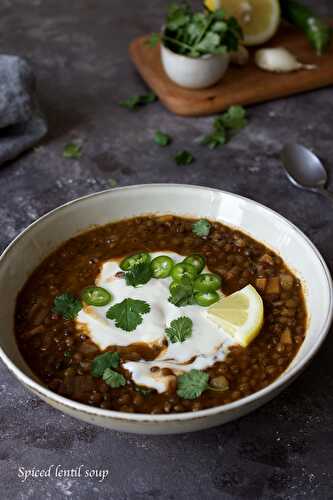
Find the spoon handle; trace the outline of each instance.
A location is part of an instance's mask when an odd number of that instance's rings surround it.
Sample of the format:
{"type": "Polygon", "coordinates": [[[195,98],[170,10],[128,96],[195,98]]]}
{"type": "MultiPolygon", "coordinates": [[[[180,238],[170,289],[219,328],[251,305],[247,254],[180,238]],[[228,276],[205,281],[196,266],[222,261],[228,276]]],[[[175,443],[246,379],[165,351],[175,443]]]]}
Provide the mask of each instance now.
{"type": "Polygon", "coordinates": [[[324,188],[321,188],[317,191],[321,194],[324,195],[324,196],[332,201],[333,201],[333,193],[324,188]]]}

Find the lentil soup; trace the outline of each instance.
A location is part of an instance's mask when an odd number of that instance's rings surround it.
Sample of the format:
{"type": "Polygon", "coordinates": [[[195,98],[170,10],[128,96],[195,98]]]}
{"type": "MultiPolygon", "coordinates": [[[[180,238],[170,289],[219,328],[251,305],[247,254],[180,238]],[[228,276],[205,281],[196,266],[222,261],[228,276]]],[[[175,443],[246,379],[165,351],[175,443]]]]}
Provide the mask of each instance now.
{"type": "Polygon", "coordinates": [[[138,217],[98,227],[69,240],[47,257],[33,273],[18,296],[15,315],[15,327],[17,343],[24,359],[45,385],[58,394],[86,404],[102,408],[128,412],[158,414],[193,411],[226,404],[247,396],[271,384],[291,363],[304,339],[306,331],[306,310],[301,284],[278,255],[247,235],[220,223],[166,215],[138,217]],[[221,330],[204,316],[206,311],[222,300],[249,285],[254,287],[253,294],[260,294],[264,306],[263,322],[245,347],[224,333],[223,339],[211,354],[211,345],[199,342],[207,337],[215,341],[221,330]],[[172,321],[165,325],[165,310],[173,313],[172,321]],[[163,322],[163,334],[155,334],[163,322]],[[196,327],[199,333],[192,343],[196,327]]]}

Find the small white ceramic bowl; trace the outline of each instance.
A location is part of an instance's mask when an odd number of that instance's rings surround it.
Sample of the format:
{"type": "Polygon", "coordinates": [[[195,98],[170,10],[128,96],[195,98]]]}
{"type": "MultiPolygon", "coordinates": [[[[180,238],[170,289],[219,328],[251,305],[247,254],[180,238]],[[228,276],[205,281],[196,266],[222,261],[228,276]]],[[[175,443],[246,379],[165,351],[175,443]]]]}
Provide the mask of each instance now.
{"type": "Polygon", "coordinates": [[[199,58],[192,58],[175,53],[166,47],[161,42],[161,58],[164,69],[170,79],[180,86],[191,89],[197,89],[209,87],[221,80],[228,68],[230,57],[228,53],[216,55],[205,55],[199,58]]]}
{"type": "Polygon", "coordinates": [[[182,433],[207,428],[233,420],[252,411],[270,400],[297,377],[316,353],[327,333],[332,319],[332,284],[330,275],[325,263],[318,251],[305,235],[291,223],[275,212],[253,201],[230,193],[208,188],[168,184],[156,184],[115,189],[84,197],[64,205],[44,216],[34,223],[12,242],[0,258],[0,324],[0,356],[13,375],[31,391],[49,404],[63,412],[87,422],[121,431],[152,434],[182,433]],[[306,338],[293,362],[283,374],[271,385],[249,396],[230,404],[196,412],[164,415],[133,414],[100,409],[69,400],[47,389],[30,370],[20,354],[14,336],[14,313],[16,297],[29,275],[46,256],[63,242],[90,227],[149,213],[169,214],[212,219],[238,228],[275,250],[295,272],[304,284],[309,320],[306,338]]]}

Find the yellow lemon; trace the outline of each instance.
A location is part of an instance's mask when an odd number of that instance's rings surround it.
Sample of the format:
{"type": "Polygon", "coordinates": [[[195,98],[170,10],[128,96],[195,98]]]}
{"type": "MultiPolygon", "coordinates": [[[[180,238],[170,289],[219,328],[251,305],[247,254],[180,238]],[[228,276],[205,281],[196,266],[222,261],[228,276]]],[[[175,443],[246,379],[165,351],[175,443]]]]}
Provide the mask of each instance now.
{"type": "Polygon", "coordinates": [[[266,42],[275,34],[280,24],[281,16],[279,0],[205,0],[204,3],[207,8],[212,11],[222,8],[228,17],[233,16],[237,19],[243,31],[245,45],[258,45],[266,42]]]}
{"type": "Polygon", "coordinates": [[[264,311],[262,298],[251,284],[236,292],[229,296],[221,298],[219,301],[208,308],[207,313],[208,317],[220,326],[242,346],[247,347],[252,340],[257,336],[261,329],[263,324],[264,311]]]}

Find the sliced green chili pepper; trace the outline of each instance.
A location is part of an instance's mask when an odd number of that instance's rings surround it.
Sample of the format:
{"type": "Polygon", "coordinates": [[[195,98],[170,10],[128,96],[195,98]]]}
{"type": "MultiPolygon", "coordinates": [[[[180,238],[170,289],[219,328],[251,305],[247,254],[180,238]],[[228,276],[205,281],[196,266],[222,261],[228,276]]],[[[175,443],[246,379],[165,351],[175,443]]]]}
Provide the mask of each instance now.
{"type": "Polygon", "coordinates": [[[195,294],[195,299],[198,305],[205,307],[207,307],[213,304],[219,300],[220,298],[219,294],[217,292],[213,291],[214,292],[199,292],[195,294]]]}
{"type": "Polygon", "coordinates": [[[195,267],[193,265],[186,263],[179,263],[174,266],[171,272],[171,277],[172,275],[173,280],[179,283],[183,281],[184,279],[187,280],[191,280],[191,281],[195,279],[197,275],[197,271],[195,267]]]}
{"type": "Polygon", "coordinates": [[[170,274],[174,265],[174,261],[168,256],[164,255],[157,257],[153,259],[151,265],[152,267],[153,277],[158,279],[162,279],[167,278],[170,274]]]}
{"type": "Polygon", "coordinates": [[[87,304],[98,307],[105,306],[111,302],[112,298],[111,294],[105,289],[101,287],[95,287],[91,286],[84,289],[81,295],[82,300],[87,304]]]}
{"type": "Polygon", "coordinates": [[[194,267],[196,268],[198,275],[204,269],[205,265],[206,262],[204,257],[201,255],[197,254],[193,254],[193,255],[186,257],[183,262],[186,263],[190,264],[194,267]]]}
{"type": "Polygon", "coordinates": [[[120,266],[120,268],[124,271],[128,271],[132,269],[135,265],[143,263],[147,263],[151,261],[151,258],[149,254],[144,252],[142,252],[127,257],[121,261],[120,266]]]}
{"type": "Polygon", "coordinates": [[[333,30],[328,24],[313,13],[308,7],[293,0],[280,0],[283,18],[303,31],[307,37],[311,45],[316,51],[318,55],[321,55],[329,46],[331,39],[333,30]]]}
{"type": "Polygon", "coordinates": [[[207,273],[206,274],[202,274],[196,278],[195,282],[194,283],[194,289],[199,292],[213,292],[217,290],[221,287],[221,278],[217,274],[207,273]]]}

